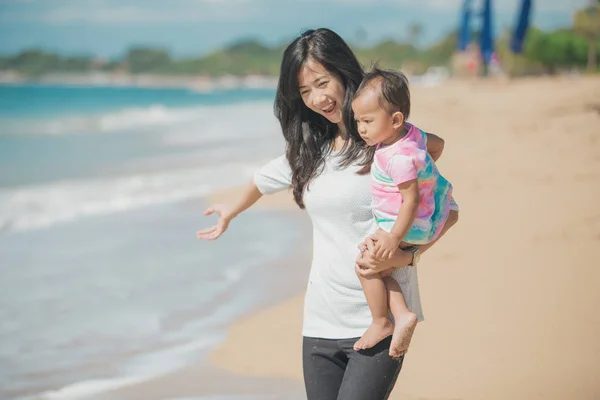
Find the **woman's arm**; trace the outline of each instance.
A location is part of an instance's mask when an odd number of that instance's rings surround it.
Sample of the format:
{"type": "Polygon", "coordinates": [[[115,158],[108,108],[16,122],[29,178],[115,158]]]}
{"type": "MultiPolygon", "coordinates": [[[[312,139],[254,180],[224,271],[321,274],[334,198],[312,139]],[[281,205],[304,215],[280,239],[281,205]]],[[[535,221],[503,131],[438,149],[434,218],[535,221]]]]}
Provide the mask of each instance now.
{"type": "Polygon", "coordinates": [[[228,226],[231,220],[254,204],[261,198],[263,194],[270,194],[287,189],[291,186],[291,170],[285,156],[281,156],[272,160],[261,168],[255,173],[254,177],[245,188],[239,199],[230,205],[217,204],[210,207],[204,212],[205,216],[215,213],[219,215],[217,222],[214,226],[197,232],[197,236],[201,239],[212,240],[216,239],[224,233],[228,226]]]}
{"type": "Polygon", "coordinates": [[[448,218],[445,223],[443,228],[438,237],[433,241],[425,245],[418,247],[421,255],[434,245],[451,227],[455,225],[459,218],[459,212],[455,210],[450,210],[448,218]]]}
{"type": "Polygon", "coordinates": [[[208,240],[213,240],[218,238],[226,231],[231,220],[250,207],[258,201],[263,196],[254,182],[253,179],[246,187],[241,197],[231,205],[219,204],[213,205],[204,211],[204,215],[208,216],[214,213],[217,213],[219,217],[216,224],[209,228],[197,232],[197,238],[208,240]]]}
{"type": "Polygon", "coordinates": [[[442,154],[444,149],[445,141],[437,135],[430,133],[426,133],[427,141],[427,151],[431,156],[434,161],[436,161],[440,158],[442,154]]]}
{"type": "Polygon", "coordinates": [[[372,255],[374,248],[374,243],[371,238],[367,238],[365,242],[367,248],[361,249],[361,253],[356,261],[356,272],[363,277],[368,277],[392,268],[403,267],[411,263],[413,259],[413,253],[410,251],[406,251],[398,249],[391,259],[381,260],[372,255]]]}
{"type": "Polygon", "coordinates": [[[230,210],[231,220],[237,216],[244,211],[253,205],[263,196],[252,179],[245,188],[243,193],[241,197],[231,206],[230,210]]]}
{"type": "MultiPolygon", "coordinates": [[[[398,248],[392,259],[386,260],[379,259],[372,255],[374,247],[373,239],[370,236],[365,242],[366,247],[361,248],[361,253],[356,261],[356,272],[363,277],[368,277],[392,268],[404,267],[412,263],[414,254],[410,251],[405,251],[398,248]]],[[[440,234],[436,240],[426,245],[420,246],[419,250],[421,254],[433,246],[451,227],[455,225],[458,220],[458,211],[454,210],[450,210],[449,216],[440,234]]]]}

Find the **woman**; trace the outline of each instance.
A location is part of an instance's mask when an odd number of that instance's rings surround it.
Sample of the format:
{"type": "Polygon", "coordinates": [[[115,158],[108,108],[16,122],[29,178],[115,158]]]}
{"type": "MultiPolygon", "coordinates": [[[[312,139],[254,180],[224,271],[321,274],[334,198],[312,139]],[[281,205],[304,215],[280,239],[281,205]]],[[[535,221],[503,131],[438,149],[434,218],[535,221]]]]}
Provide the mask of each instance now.
{"type": "MultiPolygon", "coordinates": [[[[306,209],[313,223],[313,258],[305,300],[303,328],[303,370],[308,399],[376,400],[388,398],[402,365],[403,356],[396,360],[388,355],[390,336],[366,351],[353,351],[353,345],[371,323],[371,315],[355,270],[358,264],[360,275],[367,276],[395,267],[406,266],[414,262],[415,253],[398,250],[391,260],[379,261],[372,258],[368,252],[360,253],[356,246],[377,230],[371,209],[370,178],[368,173],[373,154],[358,134],[351,107],[351,101],[364,73],[354,54],[338,35],[327,29],[318,29],[305,32],[288,46],[284,52],[275,103],[275,113],[281,125],[286,144],[286,155],[277,158],[258,170],[239,201],[232,206],[216,205],[206,210],[205,214],[219,213],[217,225],[197,233],[201,239],[216,239],[226,230],[230,221],[253,204],[262,196],[291,188],[297,205],[306,209]]],[[[416,267],[396,268],[393,274],[402,287],[408,307],[421,316],[417,287],[416,267]]],[[[432,135],[432,143],[444,143],[432,135]]]]}

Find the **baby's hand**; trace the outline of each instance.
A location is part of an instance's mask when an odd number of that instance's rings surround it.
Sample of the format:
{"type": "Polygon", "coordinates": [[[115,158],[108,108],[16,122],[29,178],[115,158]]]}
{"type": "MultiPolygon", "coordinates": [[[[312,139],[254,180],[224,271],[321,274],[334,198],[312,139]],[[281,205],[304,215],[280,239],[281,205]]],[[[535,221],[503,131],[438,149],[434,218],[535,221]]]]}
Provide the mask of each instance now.
{"type": "Polygon", "coordinates": [[[372,235],[368,237],[357,246],[360,252],[363,253],[368,250],[369,250],[369,253],[373,253],[368,249],[373,249],[375,245],[375,242],[374,235],[372,235]]]}
{"type": "Polygon", "coordinates": [[[384,231],[380,229],[372,236],[374,243],[374,248],[372,254],[375,258],[384,260],[388,260],[392,258],[398,249],[401,242],[401,239],[396,236],[384,231]]]}

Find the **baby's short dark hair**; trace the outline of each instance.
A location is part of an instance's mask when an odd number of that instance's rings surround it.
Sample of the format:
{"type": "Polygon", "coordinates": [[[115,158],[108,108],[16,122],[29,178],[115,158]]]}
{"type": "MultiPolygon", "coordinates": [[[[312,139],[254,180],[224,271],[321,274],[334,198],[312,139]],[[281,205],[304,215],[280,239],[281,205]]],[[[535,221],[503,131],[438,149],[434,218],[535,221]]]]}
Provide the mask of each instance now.
{"type": "Polygon", "coordinates": [[[355,99],[369,86],[379,87],[379,104],[391,114],[397,111],[401,112],[406,120],[408,119],[411,107],[409,85],[407,77],[400,71],[387,70],[381,69],[376,66],[366,73],[354,96],[355,99]]]}

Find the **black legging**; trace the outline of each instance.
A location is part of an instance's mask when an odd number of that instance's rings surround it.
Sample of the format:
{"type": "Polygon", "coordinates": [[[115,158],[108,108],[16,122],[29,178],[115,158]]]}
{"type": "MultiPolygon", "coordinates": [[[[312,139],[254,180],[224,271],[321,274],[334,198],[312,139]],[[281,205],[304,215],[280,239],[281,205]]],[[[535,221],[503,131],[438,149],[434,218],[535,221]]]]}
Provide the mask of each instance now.
{"type": "Polygon", "coordinates": [[[303,366],[306,391],[308,400],[386,400],[391,392],[402,366],[403,356],[399,361],[395,360],[388,355],[389,347],[391,340],[391,336],[378,343],[375,347],[365,351],[355,352],[352,347],[358,338],[336,340],[303,337],[303,366]]]}

